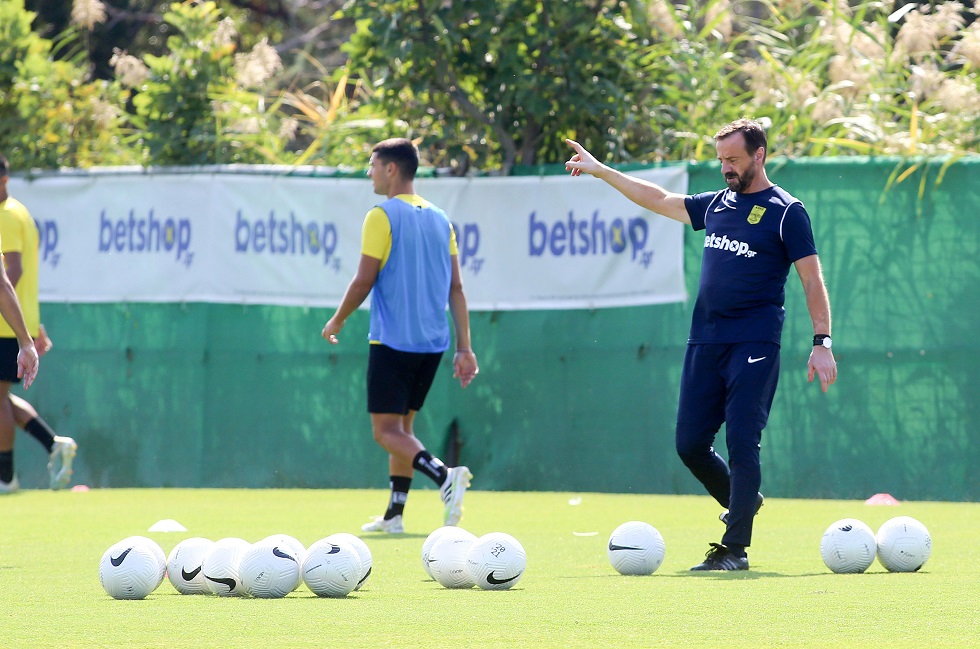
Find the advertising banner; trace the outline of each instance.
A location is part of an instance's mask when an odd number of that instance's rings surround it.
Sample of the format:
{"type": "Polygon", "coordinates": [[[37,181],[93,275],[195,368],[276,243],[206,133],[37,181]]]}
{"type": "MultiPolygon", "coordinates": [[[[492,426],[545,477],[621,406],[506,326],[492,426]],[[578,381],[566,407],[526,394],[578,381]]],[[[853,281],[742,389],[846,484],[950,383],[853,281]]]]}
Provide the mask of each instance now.
{"type": "MultiPolygon", "coordinates": [[[[253,172],[65,173],[31,179],[10,178],[10,194],[26,205],[40,228],[40,298],[46,302],[201,302],[336,307],[359,263],[362,219],[368,210],[385,198],[373,194],[371,180],[278,174],[257,170],[253,172]]],[[[636,206],[604,183],[588,177],[544,176],[458,179],[418,178],[415,191],[446,210],[456,229],[465,290],[472,310],[574,309],[664,303],[684,300],[682,225],[636,206]]],[[[686,166],[641,171],[634,174],[677,192],[687,192],[686,166]]]]}

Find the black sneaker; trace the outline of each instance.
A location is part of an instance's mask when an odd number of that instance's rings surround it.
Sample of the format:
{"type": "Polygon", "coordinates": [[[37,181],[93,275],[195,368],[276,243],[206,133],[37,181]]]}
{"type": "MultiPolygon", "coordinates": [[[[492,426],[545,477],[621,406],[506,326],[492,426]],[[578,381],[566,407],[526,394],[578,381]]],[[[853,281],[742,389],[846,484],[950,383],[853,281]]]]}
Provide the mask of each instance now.
{"type": "Polygon", "coordinates": [[[726,546],[716,543],[710,543],[712,549],[708,551],[704,562],[689,569],[692,571],[724,571],[749,570],[749,564],[747,556],[743,557],[736,557],[726,546]]]}
{"type": "MultiPolygon", "coordinates": [[[[725,509],[719,516],[719,520],[727,526],[729,514],[729,510],[725,509]]],[[[757,500],[756,515],[764,504],[764,498],[762,494],[758,493],[757,500]]]]}

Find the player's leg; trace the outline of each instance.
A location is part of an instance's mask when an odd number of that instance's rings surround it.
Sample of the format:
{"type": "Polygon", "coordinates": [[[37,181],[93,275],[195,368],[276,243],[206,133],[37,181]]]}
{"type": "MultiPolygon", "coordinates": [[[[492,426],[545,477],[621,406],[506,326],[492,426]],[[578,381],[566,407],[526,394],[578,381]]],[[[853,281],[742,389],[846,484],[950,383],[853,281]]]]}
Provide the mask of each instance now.
{"type": "Polygon", "coordinates": [[[779,366],[779,346],[774,343],[744,343],[734,346],[726,362],[726,374],[728,381],[728,397],[726,407],[726,437],[731,475],[731,493],[726,531],[721,541],[738,555],[751,543],[754,518],[760,504],[761,469],[760,452],[762,432],[766,425],[778,382],[779,366]]]}
{"type": "Polygon", "coordinates": [[[728,507],[730,490],[730,477],[728,464],[713,448],[714,439],[724,420],[725,388],[724,381],[717,367],[717,359],[720,345],[688,345],[682,371],[680,395],[675,433],[675,442],[678,455],[691,472],[705,487],[709,494],[724,507],[728,507]]]}
{"type": "MultiPolygon", "coordinates": [[[[467,466],[447,468],[439,458],[433,456],[424,448],[413,458],[413,466],[427,475],[439,486],[440,496],[444,504],[444,524],[449,525],[457,525],[461,518],[463,510],[462,505],[465,492],[473,476],[467,466]]],[[[419,354],[416,359],[417,363],[415,377],[412,387],[409,403],[412,410],[417,411],[421,409],[435,377],[442,354],[419,354]]]]}
{"type": "Polygon", "coordinates": [[[0,338],[0,494],[15,492],[19,490],[19,484],[14,471],[14,458],[15,424],[12,407],[8,398],[10,389],[13,383],[19,381],[17,377],[17,356],[19,348],[16,338],[0,338]]]}
{"type": "Polygon", "coordinates": [[[57,436],[50,427],[39,415],[31,404],[17,395],[9,395],[16,425],[27,432],[46,448],[49,455],[48,465],[50,488],[56,490],[63,488],[69,483],[73,472],[72,463],[77,451],[77,444],[71,437],[57,436]]]}

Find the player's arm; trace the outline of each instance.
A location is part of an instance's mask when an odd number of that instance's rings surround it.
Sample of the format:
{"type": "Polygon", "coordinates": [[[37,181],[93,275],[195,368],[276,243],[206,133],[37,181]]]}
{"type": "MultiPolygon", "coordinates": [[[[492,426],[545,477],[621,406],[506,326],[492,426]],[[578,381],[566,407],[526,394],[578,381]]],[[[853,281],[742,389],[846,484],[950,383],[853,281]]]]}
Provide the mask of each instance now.
{"type": "Polygon", "coordinates": [[[691,224],[690,217],[685,206],[685,195],[671,192],[653,183],[623,173],[601,163],[579,143],[570,139],[565,140],[576,151],[565,164],[566,170],[570,171],[572,176],[579,176],[583,172],[604,181],[635,203],[649,210],[683,223],[691,224]]]}
{"type": "Polygon", "coordinates": [[[362,253],[357,271],[348,286],[337,310],[323,328],[322,336],[333,344],[337,344],[338,340],[336,334],[340,332],[350,315],[364,302],[373,287],[379,273],[381,260],[362,253]]]}
{"type": "MultiPolygon", "coordinates": [[[[803,286],[807,307],[812,321],[814,334],[831,334],[831,314],[829,298],[818,256],[814,254],[797,260],[794,264],[803,286]]],[[[822,391],[827,392],[829,386],[836,381],[837,369],[832,350],[819,346],[814,346],[808,361],[808,381],[813,381],[815,374],[819,379],[822,391]]]]}
{"type": "Polygon", "coordinates": [[[17,338],[20,348],[17,359],[18,367],[18,377],[22,379],[24,388],[28,388],[34,380],[38,370],[38,355],[32,338],[28,331],[24,316],[13,285],[3,268],[3,264],[0,264],[0,304],[0,314],[12,328],[17,338]]]}
{"type": "Polygon", "coordinates": [[[23,270],[21,254],[19,251],[4,251],[3,255],[5,271],[12,285],[16,287],[23,274],[23,270]]]}
{"type": "Polygon", "coordinates": [[[459,379],[461,385],[464,389],[479,372],[476,356],[472,348],[467,301],[465,295],[457,255],[451,255],[452,271],[449,299],[449,309],[454,324],[456,347],[453,363],[454,367],[454,377],[459,379]]]}

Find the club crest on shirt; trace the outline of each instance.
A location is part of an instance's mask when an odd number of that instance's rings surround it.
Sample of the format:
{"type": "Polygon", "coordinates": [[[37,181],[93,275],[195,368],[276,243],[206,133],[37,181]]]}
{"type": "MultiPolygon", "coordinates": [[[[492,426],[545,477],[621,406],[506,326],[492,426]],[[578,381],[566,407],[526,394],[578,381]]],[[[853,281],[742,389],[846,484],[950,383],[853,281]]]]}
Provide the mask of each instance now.
{"type": "Polygon", "coordinates": [[[760,205],[757,205],[752,208],[747,218],[748,223],[753,224],[758,224],[761,220],[766,210],[766,208],[760,205]]]}

